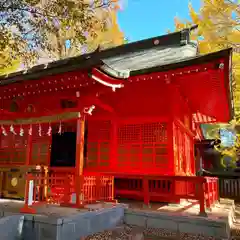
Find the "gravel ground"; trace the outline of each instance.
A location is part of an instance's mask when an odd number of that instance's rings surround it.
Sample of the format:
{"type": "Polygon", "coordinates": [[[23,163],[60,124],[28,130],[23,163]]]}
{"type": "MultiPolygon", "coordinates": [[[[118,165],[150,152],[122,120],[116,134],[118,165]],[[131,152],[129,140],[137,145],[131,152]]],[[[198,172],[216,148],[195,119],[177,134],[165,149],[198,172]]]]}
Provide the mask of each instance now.
{"type": "MultiPolygon", "coordinates": [[[[160,236],[156,235],[154,236],[150,234],[150,235],[147,234],[147,230],[142,228],[138,228],[127,225],[122,225],[112,231],[105,231],[101,233],[94,234],[84,239],[85,240],[165,240],[169,239],[174,240],[195,240],[199,239],[200,240],[204,240],[209,239],[214,240],[214,238],[212,237],[208,237],[208,238],[201,235],[195,236],[191,236],[187,234],[182,235],[181,238],[168,235],[169,236],[160,236]]],[[[240,240],[240,229],[239,227],[235,225],[232,230],[232,235],[231,240],[240,240]]]]}
{"type": "Polygon", "coordinates": [[[143,240],[144,238],[143,231],[145,230],[141,228],[136,228],[131,226],[125,225],[120,225],[122,226],[118,226],[115,230],[111,231],[107,231],[100,233],[94,234],[84,239],[87,240],[131,240],[129,239],[138,240],[143,240]]]}

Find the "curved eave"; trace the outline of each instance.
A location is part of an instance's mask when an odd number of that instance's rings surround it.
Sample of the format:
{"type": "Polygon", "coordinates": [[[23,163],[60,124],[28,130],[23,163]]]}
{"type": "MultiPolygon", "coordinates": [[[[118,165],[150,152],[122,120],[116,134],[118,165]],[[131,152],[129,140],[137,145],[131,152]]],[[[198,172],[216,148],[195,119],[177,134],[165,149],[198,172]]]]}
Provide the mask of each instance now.
{"type": "Polygon", "coordinates": [[[188,43],[190,44],[179,45],[159,46],[155,46],[154,48],[142,50],[142,51],[127,53],[129,54],[120,55],[105,59],[103,59],[103,64],[101,67],[102,70],[111,76],[118,78],[128,78],[132,72],[140,71],[144,69],[150,69],[156,67],[164,66],[168,64],[172,64],[178,61],[189,59],[193,57],[196,57],[198,49],[197,50],[197,45],[193,43],[188,43]]]}
{"type": "Polygon", "coordinates": [[[125,85],[123,85],[124,81],[122,80],[117,79],[110,76],[106,74],[100,70],[96,68],[93,68],[91,73],[90,75],[92,79],[99,83],[108,87],[111,87],[114,91],[117,88],[121,88],[125,85]]]}

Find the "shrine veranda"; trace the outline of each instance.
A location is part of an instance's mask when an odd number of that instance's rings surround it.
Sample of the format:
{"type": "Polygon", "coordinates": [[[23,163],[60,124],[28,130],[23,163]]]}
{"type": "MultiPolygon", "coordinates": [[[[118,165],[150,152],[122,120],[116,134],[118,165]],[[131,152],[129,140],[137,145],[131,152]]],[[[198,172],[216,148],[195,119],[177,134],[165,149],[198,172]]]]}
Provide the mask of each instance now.
{"type": "Polygon", "coordinates": [[[172,182],[171,177],[176,177],[182,181],[195,178],[196,172],[194,150],[194,141],[202,137],[199,127],[201,123],[226,122],[232,119],[233,106],[231,84],[231,49],[200,55],[196,44],[190,41],[190,30],[186,29],[182,31],[113,48],[33,67],[27,70],[0,77],[0,102],[1,106],[0,119],[1,131],[0,144],[1,192],[4,197],[25,198],[25,172],[31,169],[43,169],[43,178],[53,172],[71,173],[76,177],[102,175],[114,177],[114,197],[119,196],[143,200],[142,190],[145,176],[150,176],[148,187],[159,194],[152,194],[149,198],[155,201],[178,202],[179,198],[179,190],[183,185],[172,182]]]}

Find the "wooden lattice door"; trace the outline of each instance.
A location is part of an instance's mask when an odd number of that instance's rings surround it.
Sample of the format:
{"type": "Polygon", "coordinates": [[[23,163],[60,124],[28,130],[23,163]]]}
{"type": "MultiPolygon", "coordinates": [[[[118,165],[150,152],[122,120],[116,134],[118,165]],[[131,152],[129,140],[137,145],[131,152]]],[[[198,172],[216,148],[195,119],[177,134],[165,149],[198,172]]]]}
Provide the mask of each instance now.
{"type": "Polygon", "coordinates": [[[111,147],[110,149],[111,137],[111,121],[93,120],[92,120],[88,122],[88,126],[87,147],[87,155],[86,168],[96,168],[100,169],[103,168],[108,169],[110,166],[110,153],[111,147]]]}
{"type": "Polygon", "coordinates": [[[31,145],[30,150],[31,148],[30,161],[30,165],[34,165],[32,166],[39,165],[49,165],[51,150],[51,144],[52,138],[50,134],[50,137],[47,133],[46,127],[42,127],[42,132],[39,137],[39,133],[37,131],[36,133],[32,135],[31,144],[30,142],[31,145]]]}

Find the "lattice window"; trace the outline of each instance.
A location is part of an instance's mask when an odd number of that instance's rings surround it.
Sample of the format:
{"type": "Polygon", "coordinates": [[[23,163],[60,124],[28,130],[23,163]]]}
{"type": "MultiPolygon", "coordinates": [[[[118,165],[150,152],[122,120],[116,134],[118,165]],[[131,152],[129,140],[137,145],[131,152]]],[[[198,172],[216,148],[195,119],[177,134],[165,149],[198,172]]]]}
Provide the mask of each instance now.
{"type": "Polygon", "coordinates": [[[43,139],[35,141],[32,142],[32,150],[30,162],[31,165],[47,165],[50,155],[49,151],[50,149],[50,138],[43,138],[43,139]]]}
{"type": "Polygon", "coordinates": [[[110,165],[110,153],[111,147],[110,149],[111,129],[111,122],[109,121],[89,121],[88,124],[88,129],[87,150],[87,167],[106,167],[110,165]]]}
{"type": "Polygon", "coordinates": [[[122,126],[118,128],[118,139],[119,143],[126,143],[139,142],[141,137],[140,135],[141,129],[141,125],[130,124],[128,125],[122,125],[122,126]]]}
{"type": "Polygon", "coordinates": [[[2,134],[1,138],[1,142],[0,157],[0,163],[3,164],[10,164],[11,162],[11,154],[13,139],[13,135],[11,134],[6,135],[8,136],[3,136],[2,134]]]}
{"type": "Polygon", "coordinates": [[[118,167],[125,167],[129,166],[132,169],[142,169],[142,172],[146,168],[152,168],[154,172],[154,168],[166,168],[168,163],[167,138],[167,124],[163,123],[153,122],[155,123],[135,124],[123,124],[118,127],[118,134],[117,138],[118,142],[117,149],[117,161],[118,167]]]}
{"type": "Polygon", "coordinates": [[[18,165],[25,164],[26,159],[27,139],[27,135],[19,136],[19,129],[15,129],[15,130],[17,134],[15,136],[14,134],[9,132],[7,136],[1,136],[0,149],[0,163],[3,164],[13,164],[18,165]]]}
{"type": "Polygon", "coordinates": [[[152,123],[148,124],[142,124],[141,126],[142,132],[141,137],[142,135],[142,141],[145,142],[150,143],[150,142],[154,143],[159,142],[167,142],[167,132],[166,130],[167,128],[166,124],[162,123],[152,123]]]}
{"type": "Polygon", "coordinates": [[[30,164],[33,165],[48,165],[48,164],[50,157],[50,152],[51,138],[52,137],[47,135],[48,127],[47,125],[42,125],[41,128],[42,128],[42,132],[41,136],[39,136],[38,131],[38,126],[34,126],[36,127],[33,129],[32,144],[32,148],[30,160],[30,164]]]}
{"type": "Polygon", "coordinates": [[[13,164],[15,162],[23,164],[26,162],[27,145],[28,143],[28,135],[21,136],[17,135],[14,136],[13,149],[12,160],[13,164]]]}

